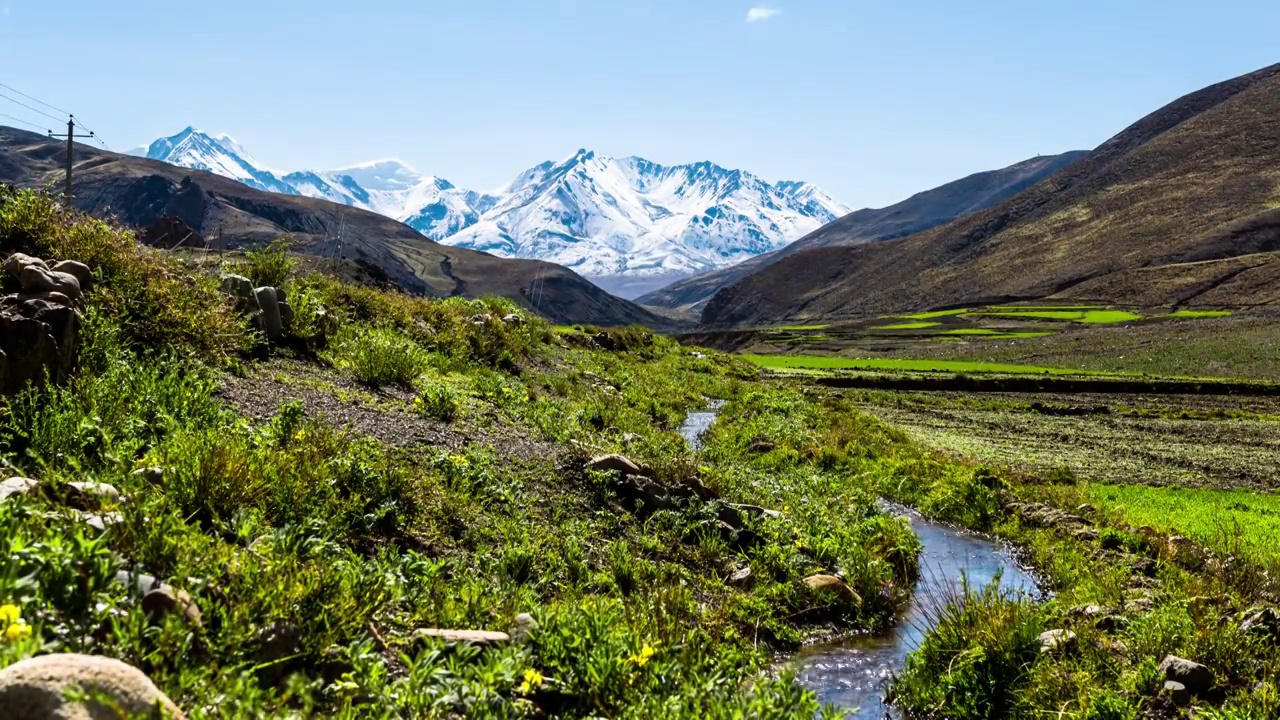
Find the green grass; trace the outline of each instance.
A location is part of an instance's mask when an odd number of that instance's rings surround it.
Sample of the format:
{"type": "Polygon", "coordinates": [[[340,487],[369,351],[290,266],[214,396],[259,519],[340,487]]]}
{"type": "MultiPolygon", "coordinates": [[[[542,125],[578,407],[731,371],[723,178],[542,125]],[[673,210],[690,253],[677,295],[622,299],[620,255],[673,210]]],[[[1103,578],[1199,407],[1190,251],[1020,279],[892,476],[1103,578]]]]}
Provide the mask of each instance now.
{"type": "Polygon", "coordinates": [[[1233,316],[1234,312],[1227,310],[1196,310],[1182,309],[1171,313],[1168,317],[1172,318],[1185,319],[1218,318],[1233,316]]]}
{"type": "Polygon", "coordinates": [[[975,315],[999,317],[1037,319],[1059,321],[1067,321],[1091,324],[1111,324],[1136,321],[1141,319],[1141,315],[1133,312],[1114,310],[1026,310],[1001,309],[976,312],[975,315]]]}
{"type": "Polygon", "coordinates": [[[957,309],[934,311],[895,316],[903,319],[918,320],[927,320],[945,317],[960,316],[970,311],[966,308],[957,309]]]}
{"type": "Polygon", "coordinates": [[[1242,548],[1261,561],[1280,562],[1280,548],[1274,540],[1280,533],[1280,495],[1242,490],[1228,490],[1132,485],[1089,485],[1086,491],[1092,502],[1120,510],[1131,525],[1148,525],[1164,532],[1184,535],[1212,547],[1239,552],[1242,548]],[[1239,540],[1243,548],[1230,547],[1239,540]]]}
{"type": "Polygon", "coordinates": [[[995,338],[1030,338],[1043,337],[1056,334],[1052,331],[1023,331],[1025,332],[999,330],[982,328],[959,328],[941,332],[939,335],[956,336],[990,337],[995,338]]]}
{"type": "Polygon", "coordinates": [[[799,332],[823,330],[831,326],[828,324],[809,324],[807,325],[790,325],[774,326],[766,329],[770,332],[799,332]]]}
{"type": "Polygon", "coordinates": [[[890,325],[869,328],[873,331],[916,330],[937,327],[941,323],[923,321],[921,322],[902,323],[890,325]]]}
{"type": "Polygon", "coordinates": [[[768,369],[839,370],[877,370],[923,372],[966,373],[1049,374],[1060,375],[1081,373],[1071,369],[1012,364],[964,361],[900,359],[896,358],[854,358],[827,356],[767,355],[746,354],[741,357],[755,364],[768,369]]]}

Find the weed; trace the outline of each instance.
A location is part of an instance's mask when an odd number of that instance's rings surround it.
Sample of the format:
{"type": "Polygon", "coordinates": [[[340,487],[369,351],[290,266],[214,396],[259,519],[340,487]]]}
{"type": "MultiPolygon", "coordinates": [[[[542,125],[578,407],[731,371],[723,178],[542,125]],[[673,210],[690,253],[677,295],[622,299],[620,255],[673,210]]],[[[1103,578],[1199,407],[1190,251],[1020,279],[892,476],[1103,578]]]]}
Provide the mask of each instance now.
{"type": "Polygon", "coordinates": [[[410,386],[429,365],[425,351],[410,338],[392,328],[352,325],[343,329],[335,341],[329,356],[335,364],[349,369],[357,380],[373,387],[388,385],[410,386]]]}

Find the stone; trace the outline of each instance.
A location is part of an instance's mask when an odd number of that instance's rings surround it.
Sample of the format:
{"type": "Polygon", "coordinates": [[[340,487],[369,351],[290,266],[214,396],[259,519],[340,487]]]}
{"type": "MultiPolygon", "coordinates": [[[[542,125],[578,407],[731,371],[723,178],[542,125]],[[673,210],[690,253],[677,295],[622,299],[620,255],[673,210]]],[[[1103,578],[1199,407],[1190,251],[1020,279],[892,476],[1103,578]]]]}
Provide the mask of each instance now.
{"type": "Polygon", "coordinates": [[[169,613],[180,612],[188,623],[195,627],[202,626],[202,616],[198,607],[189,594],[182,590],[173,587],[148,574],[125,571],[117,571],[115,580],[129,587],[131,593],[141,597],[141,607],[150,615],[157,618],[162,618],[169,613]]]}
{"type": "Polygon", "coordinates": [[[18,280],[23,290],[30,293],[53,292],[59,292],[75,301],[81,299],[82,291],[79,282],[73,274],[53,271],[36,265],[28,265],[22,269],[18,275],[18,280]]]}
{"type": "Polygon", "coordinates": [[[10,496],[28,495],[38,489],[40,484],[39,481],[30,478],[20,477],[12,477],[0,482],[0,502],[7,500],[10,496]]]}
{"type": "Polygon", "coordinates": [[[48,269],[47,265],[43,259],[21,253],[14,253],[7,257],[0,267],[4,274],[12,276],[16,278],[26,267],[34,265],[43,269],[48,269]]]}
{"type": "Polygon", "coordinates": [[[234,298],[247,302],[251,301],[256,305],[256,298],[252,281],[246,277],[234,274],[225,274],[220,277],[220,284],[223,291],[234,298]]]}
{"type": "Polygon", "coordinates": [[[1097,541],[1099,536],[1096,530],[1089,528],[1082,528],[1072,533],[1072,537],[1081,542],[1092,543],[1097,541]]]}
{"type": "Polygon", "coordinates": [[[1179,682],[1171,680],[1167,680],[1163,686],[1162,694],[1168,697],[1176,705],[1181,707],[1189,704],[1191,700],[1191,694],[1185,685],[1179,682]]]}
{"type": "Polygon", "coordinates": [[[273,341],[279,339],[282,333],[281,314],[276,289],[268,286],[255,288],[254,293],[262,313],[261,320],[261,328],[268,339],[273,341]]]}
{"type": "Polygon", "coordinates": [[[1061,653],[1069,653],[1077,647],[1077,636],[1074,632],[1063,629],[1055,629],[1041,633],[1038,637],[1041,646],[1040,650],[1042,654],[1061,653]]]}
{"type": "Polygon", "coordinates": [[[767,441],[756,441],[749,446],[748,451],[755,454],[761,454],[769,452],[775,449],[776,445],[774,443],[767,441]]]}
{"type": "Polygon", "coordinates": [[[136,668],[113,658],[75,654],[50,654],[27,659],[0,670],[0,707],[5,720],[102,720],[124,716],[135,718],[179,720],[186,717],[173,702],[158,689],[146,675],[136,668]],[[114,708],[92,701],[86,704],[66,700],[66,694],[73,688],[98,693],[109,699],[114,708]]]}
{"type": "Polygon", "coordinates": [[[1205,559],[1203,551],[1196,543],[1189,538],[1181,536],[1172,536],[1168,538],[1166,546],[1168,554],[1178,564],[1190,569],[1195,569],[1203,565],[1205,559]]]}
{"type": "Polygon", "coordinates": [[[736,570],[730,575],[726,582],[730,586],[741,588],[747,588],[754,584],[753,574],[750,566],[744,566],[736,570]]]}
{"type": "Polygon", "coordinates": [[[616,454],[593,457],[585,466],[586,470],[597,472],[610,472],[626,475],[646,476],[641,467],[633,461],[624,456],[616,454]]]}
{"type": "Polygon", "coordinates": [[[1273,607],[1264,607],[1262,608],[1252,608],[1245,613],[1245,618],[1240,626],[1241,630],[1248,633],[1280,640],[1280,611],[1273,607]]]}
{"type": "Polygon", "coordinates": [[[1158,565],[1153,559],[1146,557],[1138,557],[1132,562],[1131,566],[1134,572],[1143,577],[1148,578],[1154,578],[1158,570],[1158,565]]]}
{"type": "Polygon", "coordinates": [[[414,638],[431,638],[441,640],[447,643],[454,644],[466,643],[476,645],[489,645],[505,643],[511,641],[511,636],[507,633],[492,631],[440,629],[434,628],[422,628],[414,632],[414,638]]]}
{"type": "Polygon", "coordinates": [[[524,319],[521,315],[514,313],[506,314],[502,319],[502,323],[510,325],[519,326],[524,324],[524,319]]]}
{"type": "Polygon", "coordinates": [[[528,640],[532,633],[538,630],[540,626],[530,613],[521,613],[514,618],[513,625],[510,634],[513,640],[517,642],[522,642],[528,640]]]}
{"type": "Polygon", "coordinates": [[[133,476],[141,478],[154,485],[160,485],[163,481],[164,472],[163,468],[156,466],[136,468],[132,473],[133,476]]]}
{"type": "Polygon", "coordinates": [[[488,314],[478,314],[471,316],[470,321],[473,325],[482,326],[493,320],[492,315],[488,314]]]}
{"type": "Polygon", "coordinates": [[[0,380],[0,391],[15,394],[30,383],[43,381],[46,376],[56,381],[61,373],[63,354],[52,334],[50,326],[35,319],[13,314],[0,314],[0,351],[6,355],[6,373],[0,380]]]}
{"type": "Polygon", "coordinates": [[[50,269],[55,272],[65,273],[71,275],[76,278],[82,291],[88,288],[92,282],[93,278],[92,271],[88,265],[77,261],[67,260],[63,260],[53,265],[50,269]]]}
{"type": "Polygon", "coordinates": [[[1124,611],[1129,614],[1143,614],[1154,610],[1154,601],[1148,597],[1141,597],[1127,600],[1124,605],[1124,611]]]}
{"type": "Polygon", "coordinates": [[[111,484],[99,482],[86,482],[75,481],[66,484],[86,498],[92,497],[101,502],[116,504],[123,502],[123,497],[119,490],[111,484]]]}
{"type": "Polygon", "coordinates": [[[85,514],[82,519],[84,524],[100,533],[105,533],[108,528],[123,522],[123,516],[119,513],[114,512],[102,514],[85,514]]]}
{"type": "Polygon", "coordinates": [[[841,579],[833,575],[821,574],[817,574],[804,578],[802,582],[815,593],[833,596],[846,603],[853,604],[859,603],[860,599],[854,591],[841,579]]]}
{"type": "Polygon", "coordinates": [[[282,327],[286,329],[291,327],[294,319],[294,310],[288,303],[280,302],[278,304],[282,327]]]}
{"type": "Polygon", "coordinates": [[[1174,681],[1182,684],[1193,695],[1202,695],[1212,689],[1215,683],[1214,673],[1206,666],[1178,656],[1167,655],[1160,664],[1160,670],[1167,680],[1174,681]]]}
{"type": "Polygon", "coordinates": [[[160,586],[147,592],[142,598],[141,606],[148,615],[160,619],[175,613],[180,613],[189,625],[196,627],[202,627],[202,615],[197,605],[187,593],[162,583],[160,586]]]}
{"type": "Polygon", "coordinates": [[[1097,508],[1090,504],[1087,503],[1079,505],[1076,509],[1076,513],[1083,517],[1091,517],[1097,513],[1097,508]]]}

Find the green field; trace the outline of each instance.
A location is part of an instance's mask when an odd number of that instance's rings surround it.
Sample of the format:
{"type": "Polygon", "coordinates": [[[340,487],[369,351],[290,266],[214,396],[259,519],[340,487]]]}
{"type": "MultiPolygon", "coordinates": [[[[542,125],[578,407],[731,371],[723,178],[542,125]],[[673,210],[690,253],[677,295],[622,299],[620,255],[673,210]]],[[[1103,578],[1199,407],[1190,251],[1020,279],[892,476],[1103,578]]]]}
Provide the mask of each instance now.
{"type": "Polygon", "coordinates": [[[1185,310],[1178,310],[1170,314],[1168,317],[1182,319],[1217,318],[1228,317],[1234,314],[1231,310],[1185,310]]]}
{"type": "Polygon", "coordinates": [[[1190,537],[1208,546],[1226,550],[1237,542],[1257,560],[1280,560],[1280,546],[1274,540],[1280,533],[1280,495],[1242,490],[1230,490],[1132,485],[1090,485],[1085,492],[1098,505],[1120,509],[1130,524],[1138,526],[1148,525],[1161,531],[1190,537]]]}
{"type": "Polygon", "coordinates": [[[855,358],[827,356],[781,355],[764,355],[748,354],[741,357],[751,362],[767,369],[801,370],[891,370],[915,372],[1033,374],[1081,374],[1077,370],[1014,364],[960,361],[899,359],[895,358],[855,358]]]}
{"type": "Polygon", "coordinates": [[[924,321],[918,322],[902,323],[891,325],[881,326],[869,328],[874,331],[893,330],[917,330],[938,327],[941,323],[924,321]]]}
{"type": "Polygon", "coordinates": [[[925,320],[962,315],[967,313],[970,309],[964,308],[959,309],[925,312],[920,313],[894,316],[905,319],[920,320],[925,320]]]}
{"type": "Polygon", "coordinates": [[[767,328],[768,331],[775,332],[799,332],[823,330],[831,326],[828,324],[810,324],[808,325],[784,325],[767,328]]]}
{"type": "Polygon", "coordinates": [[[1000,338],[1032,338],[1049,336],[1055,333],[1051,331],[1027,332],[1006,331],[993,329],[979,328],[958,328],[939,333],[940,335],[1000,338]]]}
{"type": "Polygon", "coordinates": [[[974,312],[974,315],[997,317],[1036,319],[1077,322],[1091,324],[1111,324],[1136,321],[1142,319],[1140,314],[1127,311],[1109,310],[1000,310],[974,312]]]}

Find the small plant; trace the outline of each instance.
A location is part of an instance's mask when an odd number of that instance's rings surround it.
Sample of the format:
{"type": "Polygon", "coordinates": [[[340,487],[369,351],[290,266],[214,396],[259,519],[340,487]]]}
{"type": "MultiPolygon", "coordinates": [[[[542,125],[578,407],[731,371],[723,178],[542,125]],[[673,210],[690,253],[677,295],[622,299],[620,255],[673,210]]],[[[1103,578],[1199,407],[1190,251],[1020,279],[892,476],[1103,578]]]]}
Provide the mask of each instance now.
{"type": "Polygon", "coordinates": [[[289,240],[281,237],[260,250],[246,252],[243,271],[255,286],[281,287],[292,273],[294,262],[288,253],[289,240]]]}
{"type": "Polygon", "coordinates": [[[389,385],[410,386],[426,368],[428,364],[426,353],[413,341],[397,331],[387,328],[357,326],[345,328],[334,347],[332,357],[337,363],[350,369],[358,381],[374,387],[389,385]]]}
{"type": "Polygon", "coordinates": [[[459,405],[456,394],[449,388],[442,384],[433,384],[424,388],[418,397],[414,399],[414,409],[421,415],[448,423],[457,417],[459,405]]]}

